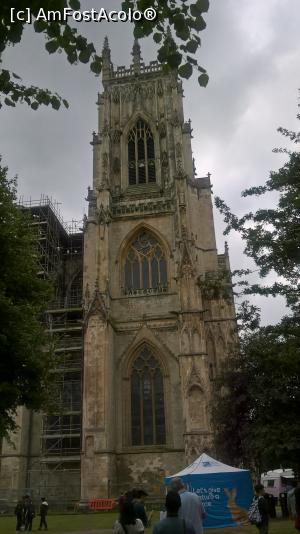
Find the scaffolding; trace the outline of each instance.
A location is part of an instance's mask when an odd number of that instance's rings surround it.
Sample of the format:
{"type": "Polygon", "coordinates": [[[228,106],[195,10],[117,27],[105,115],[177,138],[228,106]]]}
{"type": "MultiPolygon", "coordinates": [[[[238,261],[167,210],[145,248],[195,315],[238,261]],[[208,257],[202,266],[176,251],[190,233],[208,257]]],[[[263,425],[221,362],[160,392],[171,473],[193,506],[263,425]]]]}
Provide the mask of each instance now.
{"type": "MultiPolygon", "coordinates": [[[[57,203],[47,196],[43,196],[38,200],[19,200],[20,207],[30,213],[31,217],[30,223],[38,236],[39,275],[51,279],[55,287],[55,296],[48,306],[45,319],[47,328],[53,337],[57,362],[56,370],[54,370],[57,388],[56,406],[54,412],[42,416],[40,440],[40,456],[30,465],[27,475],[30,484],[47,487],[47,495],[61,493],[61,480],[70,480],[71,487],[78,488],[80,483],[81,418],[82,414],[82,364],[83,360],[82,295],[83,231],[82,221],[73,220],[66,223],[62,219],[57,203]]],[[[75,489],[73,498],[79,498],[75,489]]]]}

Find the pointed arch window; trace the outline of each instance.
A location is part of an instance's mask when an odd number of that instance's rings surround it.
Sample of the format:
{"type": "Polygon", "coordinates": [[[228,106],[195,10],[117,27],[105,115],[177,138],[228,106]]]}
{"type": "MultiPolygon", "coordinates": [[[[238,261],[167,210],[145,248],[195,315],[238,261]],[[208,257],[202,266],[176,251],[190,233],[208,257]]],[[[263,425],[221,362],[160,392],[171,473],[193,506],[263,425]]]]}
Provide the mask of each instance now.
{"type": "Polygon", "coordinates": [[[146,122],[141,119],[139,119],[133,129],[129,132],[128,139],[128,167],[129,185],[143,184],[147,183],[156,182],[155,161],[154,139],[150,128],[146,122]]]}
{"type": "Polygon", "coordinates": [[[125,262],[125,293],[142,290],[144,292],[161,291],[165,291],[167,287],[167,264],[165,254],[161,244],[157,241],[153,235],[146,231],[142,231],[131,243],[128,250],[125,262]]]}
{"type": "Polygon", "coordinates": [[[143,346],[133,363],[131,374],[131,441],[132,445],[159,445],[166,443],[165,418],[163,375],[159,363],[148,346],[143,346]]]}

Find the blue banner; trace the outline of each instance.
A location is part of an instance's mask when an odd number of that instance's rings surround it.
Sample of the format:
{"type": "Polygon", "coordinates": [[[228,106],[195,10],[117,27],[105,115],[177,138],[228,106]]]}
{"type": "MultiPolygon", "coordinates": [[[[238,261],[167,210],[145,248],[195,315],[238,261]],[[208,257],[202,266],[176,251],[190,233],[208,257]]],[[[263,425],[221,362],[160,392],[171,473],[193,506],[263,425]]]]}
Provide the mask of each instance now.
{"type": "MultiPolygon", "coordinates": [[[[253,499],[253,487],[250,472],[245,470],[232,472],[201,474],[189,474],[180,477],[187,487],[187,490],[196,493],[200,497],[206,513],[206,517],[203,523],[204,528],[217,528],[242,525],[246,524],[248,520],[248,510],[253,499]]],[[[166,477],[165,481],[166,485],[170,484],[173,477],[166,477]]]]}

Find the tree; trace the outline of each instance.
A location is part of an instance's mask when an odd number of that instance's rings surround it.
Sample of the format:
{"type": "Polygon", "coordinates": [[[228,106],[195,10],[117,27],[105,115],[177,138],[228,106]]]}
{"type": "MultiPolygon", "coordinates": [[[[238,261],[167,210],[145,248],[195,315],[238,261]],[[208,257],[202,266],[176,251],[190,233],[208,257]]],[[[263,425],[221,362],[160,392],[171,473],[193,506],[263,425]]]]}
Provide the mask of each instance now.
{"type": "MultiPolygon", "coordinates": [[[[198,81],[201,86],[206,86],[208,82],[208,76],[205,70],[199,65],[195,55],[201,45],[201,40],[198,34],[207,27],[202,15],[209,9],[209,0],[197,0],[193,3],[189,0],[127,0],[120,2],[119,9],[124,11],[128,17],[136,10],[142,14],[141,18],[132,21],[134,26],[133,34],[136,39],[151,35],[158,46],[158,59],[169,69],[177,69],[180,76],[184,78],[190,78],[194,69],[198,72],[198,81]]],[[[10,45],[15,45],[21,42],[24,26],[28,23],[22,19],[28,16],[32,19],[35,32],[44,34],[46,41],[45,47],[49,54],[57,52],[64,52],[70,64],[75,64],[79,62],[89,64],[91,71],[96,74],[101,73],[102,63],[101,55],[96,52],[95,46],[79,33],[74,26],[74,22],[84,16],[95,17],[95,20],[106,20],[110,12],[105,12],[102,8],[91,10],[81,10],[80,0],[45,0],[42,4],[36,0],[32,0],[26,3],[26,9],[22,0],[17,0],[13,6],[7,0],[3,0],[0,5],[0,54],[10,45]]],[[[35,110],[41,105],[51,105],[54,109],[58,109],[62,103],[68,108],[68,103],[57,94],[53,94],[47,90],[32,86],[28,87],[22,84],[18,75],[6,69],[0,69],[0,94],[4,99],[4,103],[9,106],[15,106],[17,102],[25,102],[35,110]]]]}
{"type": "Polygon", "coordinates": [[[0,248],[1,252],[0,273],[0,428],[0,438],[9,434],[16,426],[14,417],[18,406],[23,405],[32,409],[39,409],[48,404],[49,382],[51,378],[50,370],[54,362],[51,351],[44,348],[50,345],[41,320],[43,312],[51,295],[51,288],[48,282],[38,277],[38,266],[37,241],[31,229],[29,217],[16,205],[16,179],[8,179],[8,169],[0,166],[0,248]]]}
{"type": "MultiPolygon", "coordinates": [[[[244,250],[245,254],[253,259],[259,269],[260,277],[264,279],[272,270],[285,280],[277,280],[270,285],[254,284],[245,283],[244,294],[256,294],[276,296],[281,295],[285,297],[288,305],[295,311],[299,309],[300,277],[300,152],[283,149],[275,149],[274,152],[282,152],[288,154],[288,160],[283,167],[276,172],[271,172],[269,178],[263,186],[253,187],[242,192],[242,197],[253,196],[262,196],[269,192],[274,192],[278,194],[277,206],[273,209],[259,209],[254,213],[250,212],[239,218],[231,212],[230,208],[218,196],[215,201],[216,206],[223,215],[227,225],[224,234],[228,234],[232,230],[238,231],[246,245],[244,250]]],[[[283,128],[277,130],[296,144],[300,142],[300,133],[292,132],[283,128]]],[[[299,113],[296,118],[300,119],[299,113]]]]}
{"type": "Polygon", "coordinates": [[[213,421],[217,430],[216,445],[218,453],[225,461],[251,467],[255,466],[258,473],[281,465],[292,467],[298,472],[300,468],[300,428],[298,422],[300,407],[300,323],[293,317],[285,317],[279,324],[260,328],[246,334],[241,341],[240,350],[226,361],[216,383],[216,402],[213,411],[213,421]]]}
{"type": "MultiPolygon", "coordinates": [[[[269,285],[242,283],[242,294],[284,295],[293,315],[281,319],[280,324],[261,327],[257,318],[247,305],[242,306],[240,345],[225,363],[216,381],[216,402],[212,413],[216,434],[216,445],[219,453],[226,461],[239,463],[250,467],[255,465],[258,471],[281,465],[292,466],[300,473],[300,428],[298,424],[300,405],[300,351],[299,296],[300,228],[300,152],[283,149],[274,150],[288,154],[288,162],[276,172],[272,172],[264,185],[243,191],[242,196],[260,196],[274,191],[279,195],[275,209],[261,209],[238,218],[221,199],[216,198],[216,205],[224,216],[227,227],[224,233],[228,234],[232,230],[239,232],[245,243],[245,253],[254,260],[259,269],[260,278],[264,279],[272,270],[282,278],[269,285]]],[[[300,134],[279,127],[280,132],[294,143],[300,143],[300,134]]]]}

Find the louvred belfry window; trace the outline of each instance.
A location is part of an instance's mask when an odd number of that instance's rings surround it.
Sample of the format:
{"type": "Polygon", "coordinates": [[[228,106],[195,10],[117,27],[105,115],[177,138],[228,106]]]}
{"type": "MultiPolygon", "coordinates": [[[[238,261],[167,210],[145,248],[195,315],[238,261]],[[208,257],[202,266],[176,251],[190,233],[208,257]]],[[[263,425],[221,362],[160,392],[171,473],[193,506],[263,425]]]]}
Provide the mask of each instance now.
{"type": "Polygon", "coordinates": [[[125,263],[125,293],[138,290],[164,290],[167,286],[167,264],[165,254],[163,249],[159,242],[148,231],[142,231],[131,243],[128,250],[125,263]]]}
{"type": "Polygon", "coordinates": [[[131,375],[131,439],[132,445],[158,445],[165,444],[166,440],[164,402],[164,396],[163,377],[159,363],[153,354],[150,348],[144,345],[133,363],[131,375]]]}
{"type": "Polygon", "coordinates": [[[143,184],[147,183],[156,182],[155,162],[154,139],[150,127],[140,118],[133,129],[129,132],[128,139],[128,165],[129,185],[143,184]]]}

